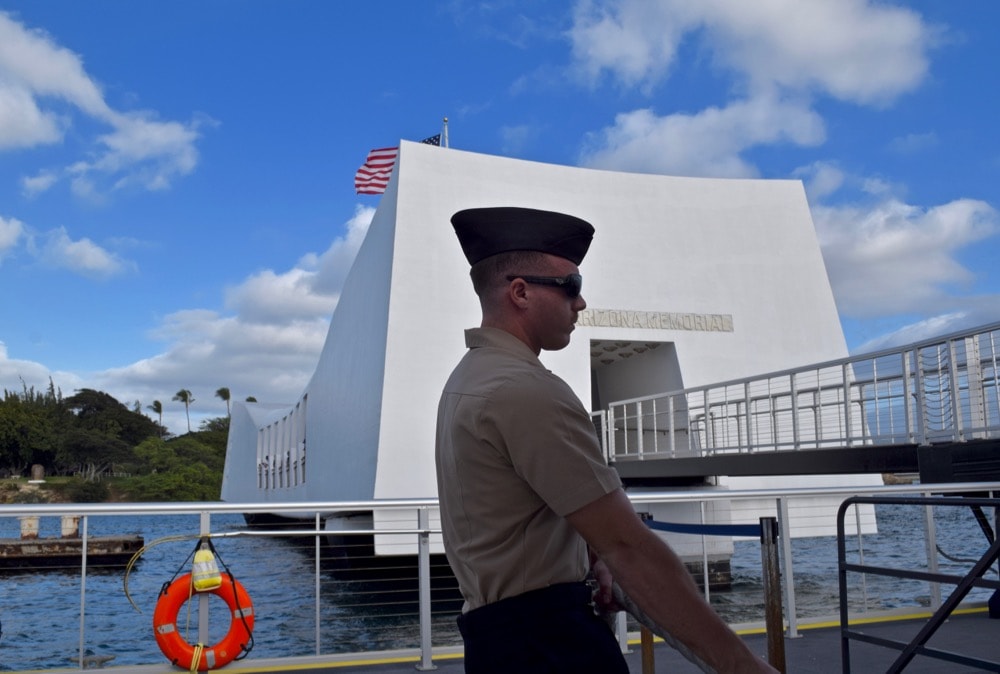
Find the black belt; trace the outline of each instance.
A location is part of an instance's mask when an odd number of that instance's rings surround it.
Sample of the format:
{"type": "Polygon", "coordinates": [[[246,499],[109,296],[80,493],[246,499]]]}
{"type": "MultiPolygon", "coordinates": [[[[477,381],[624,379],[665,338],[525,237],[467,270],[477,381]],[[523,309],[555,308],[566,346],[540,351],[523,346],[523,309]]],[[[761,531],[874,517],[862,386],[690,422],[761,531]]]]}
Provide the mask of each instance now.
{"type": "Polygon", "coordinates": [[[570,610],[584,610],[593,612],[592,589],[586,582],[562,583],[531,591],[482,606],[459,616],[458,623],[464,637],[479,635],[508,623],[522,621],[527,616],[535,616],[570,610]]]}

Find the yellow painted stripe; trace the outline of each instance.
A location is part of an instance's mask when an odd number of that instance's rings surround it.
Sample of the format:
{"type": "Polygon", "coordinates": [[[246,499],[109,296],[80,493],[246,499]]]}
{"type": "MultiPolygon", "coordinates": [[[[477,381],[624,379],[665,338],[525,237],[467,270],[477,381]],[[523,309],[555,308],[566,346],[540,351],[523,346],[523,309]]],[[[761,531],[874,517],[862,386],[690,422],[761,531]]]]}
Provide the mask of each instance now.
{"type": "MultiPolygon", "coordinates": [[[[318,663],[286,664],[256,667],[228,667],[230,671],[245,673],[285,671],[302,671],[314,669],[328,669],[371,666],[393,664],[419,663],[421,660],[420,656],[400,656],[398,657],[374,658],[318,663]]],[[[434,662],[448,659],[459,659],[463,657],[459,652],[455,654],[449,654],[433,655],[434,662]]]]}
{"type": "MultiPolygon", "coordinates": [[[[879,616],[864,618],[856,618],[849,621],[850,626],[920,619],[927,619],[933,616],[933,612],[928,611],[895,615],[879,616]]],[[[839,628],[841,624],[839,620],[799,624],[796,628],[801,631],[806,630],[828,628],[839,628]]],[[[957,609],[952,611],[951,615],[967,615],[987,612],[987,607],[957,609]]],[[[742,636],[766,634],[766,628],[761,627],[736,630],[736,633],[742,636]]],[[[633,639],[628,642],[631,646],[642,643],[637,639],[633,639]]],[[[663,643],[663,639],[655,636],[654,641],[663,643]]]]}
{"type": "MultiPolygon", "coordinates": [[[[248,667],[238,667],[238,672],[249,674],[263,672],[288,671],[303,671],[314,669],[361,668],[359,667],[393,664],[418,663],[422,660],[419,656],[401,656],[395,657],[349,660],[333,662],[292,665],[288,664],[254,668],[248,667]]],[[[850,621],[850,625],[857,625],[920,619],[926,619],[932,616],[934,612],[926,611],[898,615],[857,618],[850,621]]],[[[828,628],[839,628],[840,620],[808,623],[798,625],[798,630],[806,630],[828,628]]],[[[736,630],[740,636],[766,634],[766,629],[761,627],[736,630]]],[[[954,610],[952,615],[965,615],[987,612],[987,607],[954,610]]],[[[434,655],[434,661],[459,659],[463,657],[460,653],[434,655]]],[[[628,641],[630,646],[640,645],[640,640],[634,639],[628,641]]],[[[655,637],[654,641],[664,643],[661,637],[655,637]]]]}

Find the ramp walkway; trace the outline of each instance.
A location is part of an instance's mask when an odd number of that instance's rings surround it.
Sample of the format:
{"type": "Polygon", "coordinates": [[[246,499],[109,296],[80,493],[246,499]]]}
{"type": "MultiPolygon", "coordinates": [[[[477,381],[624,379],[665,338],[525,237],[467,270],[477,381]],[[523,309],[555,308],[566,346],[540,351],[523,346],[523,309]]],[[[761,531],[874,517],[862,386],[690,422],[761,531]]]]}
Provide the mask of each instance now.
{"type": "Polygon", "coordinates": [[[607,456],[628,486],[669,486],[698,483],[706,476],[841,474],[850,473],[916,473],[923,484],[1000,479],[1000,374],[1000,322],[903,347],[737,380],[612,403],[594,418],[607,456]]]}

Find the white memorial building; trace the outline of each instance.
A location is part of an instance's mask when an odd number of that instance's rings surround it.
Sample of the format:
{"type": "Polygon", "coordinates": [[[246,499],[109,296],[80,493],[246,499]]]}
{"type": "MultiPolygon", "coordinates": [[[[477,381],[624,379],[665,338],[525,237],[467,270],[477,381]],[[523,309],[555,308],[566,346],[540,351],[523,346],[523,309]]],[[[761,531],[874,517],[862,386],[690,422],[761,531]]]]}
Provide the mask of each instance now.
{"type": "MultiPolygon", "coordinates": [[[[597,411],[616,401],[713,383],[846,357],[847,349],[802,184],[794,180],[686,178],[585,169],[504,158],[403,141],[391,179],[348,276],[315,371],[298,400],[286,404],[234,403],[221,498],[229,502],[351,501],[436,496],[434,441],[437,402],[445,380],[465,351],[463,330],[479,325],[480,309],[469,280],[468,266],[449,220],[454,211],[474,207],[517,206],[565,212],[592,222],[597,232],[581,269],[586,307],[566,350],[541,353],[541,361],[570,384],[584,404],[597,411]]],[[[798,486],[881,483],[879,475],[794,477],[798,486]]],[[[774,478],[719,476],[718,488],[755,488],[775,485],[774,478]]]]}

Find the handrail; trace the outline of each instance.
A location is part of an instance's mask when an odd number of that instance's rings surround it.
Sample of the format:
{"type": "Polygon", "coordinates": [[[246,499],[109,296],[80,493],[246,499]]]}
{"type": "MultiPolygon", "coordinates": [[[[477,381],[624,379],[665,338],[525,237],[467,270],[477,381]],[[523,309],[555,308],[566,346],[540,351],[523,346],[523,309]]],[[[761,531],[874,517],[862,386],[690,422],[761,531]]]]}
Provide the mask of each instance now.
{"type": "MultiPolygon", "coordinates": [[[[84,504],[0,504],[0,517],[80,515],[82,536],[88,536],[88,519],[96,516],[177,515],[202,515],[203,527],[208,515],[229,515],[258,512],[296,515],[302,519],[298,527],[271,532],[256,530],[213,530],[213,534],[225,538],[246,537],[248,549],[258,549],[248,541],[275,534],[285,537],[314,537],[318,540],[321,535],[356,535],[371,534],[401,536],[406,540],[423,539],[425,543],[417,547],[418,560],[428,553],[426,542],[440,534],[440,527],[431,524],[437,502],[430,498],[369,501],[343,501],[262,503],[221,503],[217,502],[84,504]],[[381,509],[404,509],[410,512],[404,520],[396,522],[393,528],[366,527],[344,529],[332,524],[330,530],[323,529],[324,515],[340,512],[373,511],[381,509]],[[429,514],[431,518],[418,519],[429,514]]],[[[810,502],[818,496],[853,496],[869,494],[900,496],[917,493],[950,493],[989,491],[1000,492],[1000,482],[931,485],[855,486],[735,490],[731,491],[706,489],[686,491],[630,493],[630,498],[637,507],[655,503],[672,504],[771,500],[781,528],[778,542],[783,548],[781,581],[785,589],[788,636],[796,637],[795,577],[789,545],[792,522],[788,515],[788,503],[800,499],[810,502]]],[[[430,621],[426,611],[428,601],[424,595],[420,601],[420,647],[417,653],[426,664],[431,658],[430,621]]],[[[317,543],[315,569],[316,656],[320,655],[319,608],[319,543],[317,543]]],[[[88,579],[85,594],[81,582],[81,654],[85,640],[83,612],[84,604],[94,602],[91,588],[95,587],[88,579]]],[[[426,596],[427,566],[421,564],[419,580],[426,596]]],[[[196,537],[201,531],[194,518],[191,533],[196,537]]],[[[88,578],[87,566],[78,567],[82,579],[88,578]]]]}
{"type": "MultiPolygon", "coordinates": [[[[328,513],[388,509],[413,509],[438,507],[437,498],[412,498],[408,499],[379,499],[364,501],[255,502],[175,502],[0,504],[0,517],[40,515],[51,516],[70,513],[81,515],[136,515],[140,514],[195,515],[205,512],[230,514],[261,513],[297,516],[328,513]]],[[[715,489],[693,489],[681,491],[646,491],[627,494],[633,504],[660,502],[679,502],[809,497],[824,495],[855,495],[927,492],[940,493],[962,493],[1000,490],[1000,481],[980,481],[976,482],[928,484],[870,485],[842,485],[838,486],[719,490],[715,489]]]]}
{"type": "Polygon", "coordinates": [[[744,378],[613,402],[594,417],[609,461],[817,449],[877,445],[912,445],[1000,438],[1000,323],[996,323],[897,348],[744,378]]]}
{"type": "MultiPolygon", "coordinates": [[[[0,504],[0,517],[37,516],[55,516],[63,514],[92,515],[196,515],[204,512],[228,514],[262,513],[298,516],[329,513],[386,509],[406,509],[435,508],[439,504],[437,498],[413,498],[409,499],[379,499],[364,501],[259,502],[172,502],[0,504]]],[[[647,491],[627,494],[633,504],[660,502],[679,502],[809,497],[824,495],[848,495],[927,492],[942,493],[961,493],[1000,490],[1000,481],[980,481],[975,482],[929,484],[871,485],[844,485],[838,486],[719,490],[707,489],[693,489],[681,491],[647,491]]]]}
{"type": "Polygon", "coordinates": [[[851,639],[899,650],[900,654],[886,673],[900,672],[918,654],[937,659],[1000,672],[1000,662],[928,647],[926,643],[959,605],[973,587],[990,588],[1000,592],[1000,581],[987,580],[982,577],[1000,557],[1000,537],[994,536],[986,550],[964,575],[948,574],[884,567],[861,562],[849,564],[846,559],[846,541],[844,518],[847,510],[860,504],[877,505],[910,505],[926,507],[992,507],[1000,513],[1000,498],[948,497],[939,496],[919,497],[859,496],[845,499],[838,510],[837,523],[838,573],[840,612],[842,671],[849,674],[851,670],[850,643],[851,639]],[[939,607],[909,643],[875,636],[850,627],[848,607],[848,572],[888,576],[896,578],[913,579],[954,585],[955,589],[939,607]]]}

